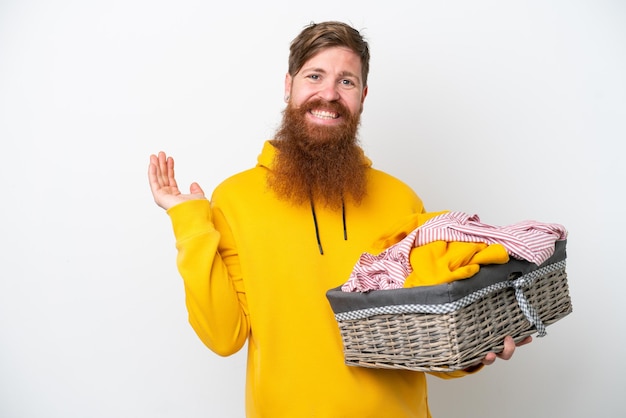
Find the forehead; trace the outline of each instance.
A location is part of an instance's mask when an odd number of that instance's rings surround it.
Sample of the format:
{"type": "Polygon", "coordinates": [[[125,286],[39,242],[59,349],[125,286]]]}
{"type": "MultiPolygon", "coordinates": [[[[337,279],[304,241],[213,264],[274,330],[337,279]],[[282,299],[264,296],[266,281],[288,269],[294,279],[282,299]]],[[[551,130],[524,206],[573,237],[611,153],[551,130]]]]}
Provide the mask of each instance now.
{"type": "Polygon", "coordinates": [[[337,73],[352,73],[360,78],[362,65],[360,58],[355,52],[348,48],[344,47],[330,47],[322,50],[307,60],[302,67],[301,71],[320,70],[337,73]]]}

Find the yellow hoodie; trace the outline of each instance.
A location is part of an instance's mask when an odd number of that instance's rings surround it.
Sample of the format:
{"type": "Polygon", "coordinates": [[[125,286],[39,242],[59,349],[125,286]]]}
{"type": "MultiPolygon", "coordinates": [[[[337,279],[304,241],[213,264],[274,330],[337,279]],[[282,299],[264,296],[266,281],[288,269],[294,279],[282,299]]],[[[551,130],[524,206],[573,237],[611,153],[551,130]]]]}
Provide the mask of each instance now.
{"type": "Polygon", "coordinates": [[[483,243],[434,241],[422,246],[416,247],[410,250],[409,262],[413,269],[404,282],[404,287],[427,286],[437,285],[471,277],[479,272],[481,264],[504,264],[509,261],[509,256],[505,247],[500,244],[489,244],[483,243]]]}
{"type": "MultiPolygon", "coordinates": [[[[248,418],[382,418],[429,418],[425,374],[418,372],[351,367],[344,364],[341,337],[331,308],[325,296],[327,290],[344,284],[361,253],[397,220],[424,210],[421,200],[407,185],[389,175],[370,167],[367,171],[368,195],[358,207],[348,200],[345,208],[347,237],[344,241],[342,214],[319,205],[314,208],[324,255],[319,252],[311,206],[294,205],[278,199],[267,187],[266,178],[275,154],[275,148],[266,141],[256,167],[228,178],[215,189],[210,203],[206,200],[189,201],[172,207],[168,212],[172,220],[178,253],[177,264],[184,283],[190,324],[205,345],[220,356],[234,354],[248,342],[248,358],[246,388],[246,409],[248,418]]],[[[439,375],[446,378],[463,376],[465,371],[439,375]]]]}

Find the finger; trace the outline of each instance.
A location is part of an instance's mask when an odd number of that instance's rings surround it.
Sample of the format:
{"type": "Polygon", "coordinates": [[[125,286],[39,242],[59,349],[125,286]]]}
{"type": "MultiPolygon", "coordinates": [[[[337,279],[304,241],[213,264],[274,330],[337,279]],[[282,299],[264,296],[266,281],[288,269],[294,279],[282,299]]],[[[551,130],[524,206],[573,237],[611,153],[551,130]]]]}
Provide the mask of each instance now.
{"type": "Polygon", "coordinates": [[[153,193],[161,188],[161,185],[159,181],[159,172],[158,159],[156,155],[150,155],[150,163],[148,169],[148,176],[150,187],[153,193]]]}
{"type": "Polygon", "coordinates": [[[516,346],[515,342],[511,336],[507,336],[504,340],[504,348],[502,352],[496,356],[504,360],[508,360],[513,356],[516,346]]]}
{"type": "Polygon", "coordinates": [[[482,361],[483,364],[487,366],[488,366],[494,363],[497,357],[495,353],[490,353],[492,352],[488,353],[487,354],[482,361]]]}
{"type": "Polygon", "coordinates": [[[160,185],[164,186],[168,185],[168,157],[164,152],[160,151],[158,154],[158,167],[157,174],[159,177],[160,185]]]}
{"type": "Polygon", "coordinates": [[[532,336],[528,336],[523,340],[521,341],[516,344],[517,346],[518,347],[531,343],[533,340],[532,336]]]}
{"type": "Polygon", "coordinates": [[[169,185],[173,187],[177,187],[177,183],[175,179],[174,162],[174,161],[173,157],[168,157],[166,163],[167,161],[167,180],[169,185]]]}
{"type": "Polygon", "coordinates": [[[203,190],[199,185],[198,183],[194,182],[190,185],[190,193],[193,194],[199,194],[203,196],[201,197],[205,197],[205,194],[203,190]]]}

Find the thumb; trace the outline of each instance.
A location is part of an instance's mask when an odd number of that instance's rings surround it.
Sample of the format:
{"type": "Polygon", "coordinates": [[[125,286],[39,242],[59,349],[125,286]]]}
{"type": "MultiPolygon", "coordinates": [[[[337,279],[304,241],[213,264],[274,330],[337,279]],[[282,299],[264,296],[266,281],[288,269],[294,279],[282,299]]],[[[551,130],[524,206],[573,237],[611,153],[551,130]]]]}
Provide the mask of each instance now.
{"type": "Polygon", "coordinates": [[[205,193],[204,192],[198,183],[194,182],[190,185],[190,193],[193,194],[201,194],[204,198],[205,193]]]}

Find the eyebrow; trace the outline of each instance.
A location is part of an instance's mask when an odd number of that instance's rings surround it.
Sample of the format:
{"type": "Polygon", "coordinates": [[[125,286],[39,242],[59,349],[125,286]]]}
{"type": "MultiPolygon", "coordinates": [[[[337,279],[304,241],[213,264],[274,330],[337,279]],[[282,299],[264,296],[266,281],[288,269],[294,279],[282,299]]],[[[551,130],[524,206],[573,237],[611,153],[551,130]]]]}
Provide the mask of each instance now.
{"type": "Polygon", "coordinates": [[[352,77],[358,79],[360,82],[360,78],[358,75],[348,71],[343,71],[338,74],[342,77],[352,77]]]}

